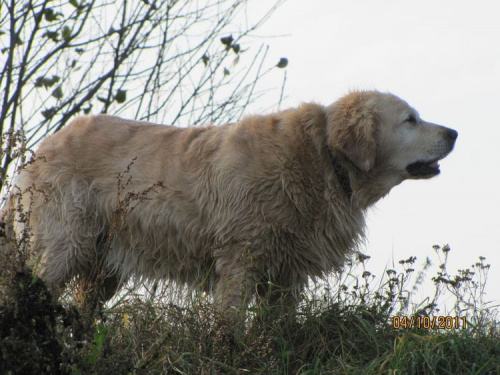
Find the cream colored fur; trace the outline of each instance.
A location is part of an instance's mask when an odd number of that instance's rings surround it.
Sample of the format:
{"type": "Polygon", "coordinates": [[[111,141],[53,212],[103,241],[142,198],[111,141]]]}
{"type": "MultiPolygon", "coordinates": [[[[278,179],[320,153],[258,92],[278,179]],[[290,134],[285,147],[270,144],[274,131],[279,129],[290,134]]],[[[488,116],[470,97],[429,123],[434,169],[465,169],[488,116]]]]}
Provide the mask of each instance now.
{"type": "MultiPolygon", "coordinates": [[[[422,121],[411,107],[393,95],[372,91],[351,93],[329,106],[309,104],[274,114],[247,117],[237,123],[220,126],[178,128],[128,120],[106,115],[78,117],[68,126],[45,140],[36,153],[37,160],[22,173],[18,185],[24,196],[25,207],[31,206],[32,252],[39,260],[37,273],[57,290],[77,275],[91,283],[95,276],[95,259],[102,260],[106,274],[106,299],[114,293],[118,284],[134,276],[149,280],[168,279],[213,292],[221,308],[240,306],[257,291],[261,295],[267,293],[270,283],[288,289],[286,296],[293,299],[310,278],[322,277],[341,266],[363,238],[365,210],[406,178],[426,178],[436,174],[412,175],[407,169],[408,165],[420,161],[430,163],[447,155],[453,149],[456,131],[422,121]],[[347,175],[348,190],[333,166],[335,161],[347,175]],[[130,202],[116,211],[128,193],[132,193],[130,202]]],[[[15,228],[19,234],[23,228],[18,222],[15,228]]]]}

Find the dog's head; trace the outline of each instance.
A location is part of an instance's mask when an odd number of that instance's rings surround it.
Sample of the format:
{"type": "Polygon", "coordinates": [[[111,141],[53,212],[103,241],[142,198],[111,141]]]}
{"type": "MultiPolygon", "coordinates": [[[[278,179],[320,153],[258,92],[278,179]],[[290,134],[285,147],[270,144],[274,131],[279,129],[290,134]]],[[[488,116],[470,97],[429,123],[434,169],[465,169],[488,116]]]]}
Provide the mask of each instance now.
{"type": "Polygon", "coordinates": [[[327,129],[328,145],[332,151],[341,153],[357,167],[361,172],[369,172],[373,170],[381,170],[392,175],[401,181],[410,178],[415,179],[430,178],[440,173],[438,161],[447,156],[453,149],[458,133],[454,130],[422,120],[417,112],[404,101],[394,95],[372,91],[365,92],[352,92],[331,105],[327,109],[327,129]]]}

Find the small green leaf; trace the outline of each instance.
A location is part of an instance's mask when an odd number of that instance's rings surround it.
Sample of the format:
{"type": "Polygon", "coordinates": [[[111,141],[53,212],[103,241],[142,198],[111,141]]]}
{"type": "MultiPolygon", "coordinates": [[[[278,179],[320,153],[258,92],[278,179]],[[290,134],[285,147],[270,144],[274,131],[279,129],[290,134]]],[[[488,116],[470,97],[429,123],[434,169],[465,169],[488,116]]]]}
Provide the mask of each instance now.
{"type": "Polygon", "coordinates": [[[58,20],[60,16],[63,16],[63,14],[59,12],[55,12],[54,9],[50,8],[48,8],[43,11],[43,14],[48,22],[53,22],[58,21],[58,20]]]}
{"type": "Polygon", "coordinates": [[[226,76],[230,74],[230,71],[226,68],[225,67],[223,72],[225,77],[226,76]]]}
{"type": "Polygon", "coordinates": [[[80,55],[84,53],[84,49],[82,48],[76,48],[75,51],[77,53],[80,55]]]}
{"type": "Polygon", "coordinates": [[[51,107],[41,112],[41,113],[45,119],[49,119],[51,117],[56,113],[56,109],[53,107],[51,107]]]}
{"type": "Polygon", "coordinates": [[[103,103],[107,103],[108,102],[107,98],[104,98],[100,96],[98,96],[97,99],[98,100],[103,103]]]}
{"type": "Polygon", "coordinates": [[[78,9],[80,6],[77,0],[70,0],[69,3],[74,7],[78,9]]]}
{"type": "Polygon", "coordinates": [[[23,42],[20,36],[18,35],[20,34],[15,34],[14,41],[15,44],[18,45],[22,45],[23,43],[23,42]]]}
{"type": "Polygon", "coordinates": [[[90,103],[89,106],[85,108],[83,108],[84,115],[85,114],[89,114],[92,108],[92,106],[90,103]]]}
{"type": "Polygon", "coordinates": [[[58,42],[59,40],[58,35],[59,37],[59,35],[58,31],[46,31],[42,36],[52,40],[55,42],[58,42]]]}
{"type": "Polygon", "coordinates": [[[31,276],[32,280],[31,278],[31,282],[30,286],[34,285],[34,284],[40,280],[41,279],[37,276],[33,274],[31,276]]]}
{"type": "Polygon", "coordinates": [[[125,102],[126,100],[126,90],[119,89],[116,94],[114,98],[116,102],[120,104],[125,102]]]}
{"type": "Polygon", "coordinates": [[[233,43],[232,48],[234,52],[234,53],[238,54],[240,51],[240,45],[238,44],[234,44],[233,43]]]}
{"type": "Polygon", "coordinates": [[[226,46],[226,50],[228,50],[230,49],[232,45],[233,39],[232,35],[230,35],[226,37],[222,37],[220,40],[222,44],[226,46]]]}
{"type": "Polygon", "coordinates": [[[67,26],[65,26],[62,31],[62,37],[65,42],[68,42],[71,38],[71,29],[67,26]]]}
{"type": "Polygon", "coordinates": [[[278,68],[285,68],[288,64],[288,59],[286,58],[280,58],[280,59],[277,65],[278,68]]]}
{"type": "Polygon", "coordinates": [[[233,40],[233,39],[232,35],[230,35],[226,37],[223,37],[220,39],[222,44],[227,45],[231,45],[233,40]]]}
{"type": "Polygon", "coordinates": [[[204,54],[201,59],[205,66],[207,66],[209,61],[209,58],[207,54],[204,54]]]}
{"type": "Polygon", "coordinates": [[[38,76],[35,82],[35,87],[39,88],[40,87],[44,86],[44,82],[45,78],[41,76],[39,78],[38,76]]]}
{"type": "Polygon", "coordinates": [[[50,22],[58,21],[57,20],[57,19],[60,14],[61,13],[56,13],[52,8],[48,8],[44,10],[44,15],[46,20],[50,22]]]}
{"type": "Polygon", "coordinates": [[[50,78],[47,78],[43,76],[38,76],[35,82],[35,87],[42,87],[47,88],[52,86],[60,81],[60,77],[56,75],[54,75],[50,78]]]}
{"type": "Polygon", "coordinates": [[[55,98],[59,100],[62,99],[63,95],[63,92],[61,86],[57,86],[52,92],[51,95],[55,98]]]}

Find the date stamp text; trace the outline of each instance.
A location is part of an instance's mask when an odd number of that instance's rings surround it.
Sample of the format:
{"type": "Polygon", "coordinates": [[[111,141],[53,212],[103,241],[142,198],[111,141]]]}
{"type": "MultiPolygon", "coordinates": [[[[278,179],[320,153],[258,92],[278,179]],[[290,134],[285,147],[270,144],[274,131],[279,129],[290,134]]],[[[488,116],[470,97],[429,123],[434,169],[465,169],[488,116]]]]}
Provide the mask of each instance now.
{"type": "Polygon", "coordinates": [[[466,329],[467,323],[466,317],[454,316],[392,316],[392,325],[394,329],[444,329],[466,329]]]}

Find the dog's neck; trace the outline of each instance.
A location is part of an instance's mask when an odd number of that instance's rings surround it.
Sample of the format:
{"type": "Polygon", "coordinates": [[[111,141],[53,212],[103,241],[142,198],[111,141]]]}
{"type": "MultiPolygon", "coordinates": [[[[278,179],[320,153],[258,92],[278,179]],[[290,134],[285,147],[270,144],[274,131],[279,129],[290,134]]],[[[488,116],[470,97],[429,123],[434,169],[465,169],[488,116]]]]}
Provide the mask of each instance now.
{"type": "Polygon", "coordinates": [[[352,189],[351,180],[349,175],[349,171],[345,168],[336,156],[330,152],[330,156],[333,167],[338,181],[343,192],[349,200],[351,200],[353,191],[352,189]]]}
{"type": "Polygon", "coordinates": [[[357,170],[352,171],[350,176],[352,189],[353,189],[353,201],[355,201],[359,208],[365,210],[377,202],[390,192],[391,189],[399,184],[403,181],[403,178],[394,174],[393,172],[375,167],[375,168],[368,173],[357,170]]]}
{"type": "Polygon", "coordinates": [[[329,151],[330,158],[335,174],[336,178],[345,197],[362,210],[365,210],[382,198],[395,186],[402,182],[403,179],[393,175],[390,171],[386,171],[376,168],[367,173],[359,170],[353,163],[346,159],[344,155],[329,151]],[[349,167],[345,166],[349,163],[349,167]]]}

